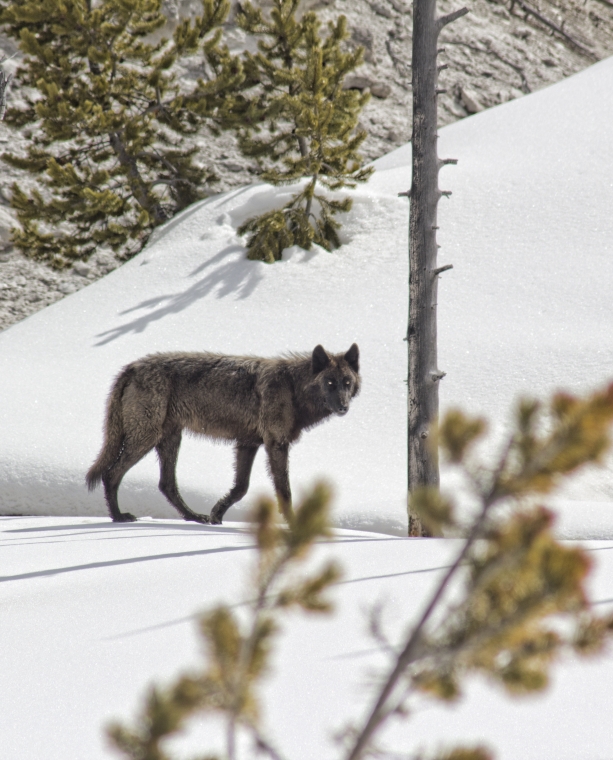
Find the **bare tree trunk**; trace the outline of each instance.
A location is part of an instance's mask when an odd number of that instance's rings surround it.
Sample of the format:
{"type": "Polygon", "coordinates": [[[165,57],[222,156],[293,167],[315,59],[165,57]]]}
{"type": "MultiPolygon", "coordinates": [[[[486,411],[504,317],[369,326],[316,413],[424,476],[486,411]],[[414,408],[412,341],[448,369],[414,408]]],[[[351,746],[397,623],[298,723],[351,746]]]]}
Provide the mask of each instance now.
{"type": "MultiPolygon", "coordinates": [[[[3,70],[0,69],[0,121],[4,120],[4,116],[6,111],[6,102],[7,90],[13,76],[11,75],[6,76],[3,70]]],[[[6,56],[3,55],[0,60],[0,64],[6,60],[6,56]]]]}
{"type": "MultiPolygon", "coordinates": [[[[446,163],[456,163],[453,159],[440,161],[437,154],[437,53],[438,35],[444,26],[468,12],[466,8],[436,19],[436,0],[413,0],[413,40],[412,63],[413,108],[412,155],[412,186],[410,192],[409,267],[409,311],[408,342],[409,358],[408,381],[408,481],[409,493],[419,486],[439,486],[438,453],[432,442],[432,428],[438,417],[438,383],[444,375],[437,367],[437,282],[441,269],[437,269],[437,205],[442,193],[438,187],[438,171],[446,163]]],[[[417,515],[409,513],[409,536],[427,535],[417,515]]]]}

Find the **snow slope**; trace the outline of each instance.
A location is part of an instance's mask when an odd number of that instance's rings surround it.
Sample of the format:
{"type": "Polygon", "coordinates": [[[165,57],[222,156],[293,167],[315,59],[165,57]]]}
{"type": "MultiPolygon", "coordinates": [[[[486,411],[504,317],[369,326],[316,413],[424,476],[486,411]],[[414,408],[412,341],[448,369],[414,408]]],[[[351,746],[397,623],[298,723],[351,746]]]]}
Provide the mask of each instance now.
{"type": "MultiPolygon", "coordinates": [[[[162,684],[200,662],[194,614],[220,599],[235,605],[247,597],[246,581],[252,557],[250,540],[239,523],[215,528],[174,521],[144,521],[129,525],[113,525],[105,518],[0,518],[1,575],[0,580],[0,674],[0,756],[5,760],[109,760],[116,755],[106,749],[102,729],[111,719],[132,720],[151,681],[162,684]]],[[[333,759],[341,756],[330,737],[350,721],[357,721],[372,697],[370,677],[388,664],[367,632],[367,612],[377,602],[384,602],[385,627],[394,642],[418,612],[426,595],[457,549],[457,541],[398,538],[363,532],[339,531],[334,539],[319,548],[316,563],[331,555],[344,566],[344,579],[330,592],[338,607],[333,617],[307,617],[292,613],[284,625],[264,699],[266,725],[276,746],[291,760],[333,759]]],[[[399,751],[480,742],[497,749],[500,760],[605,760],[611,757],[610,686],[613,676],[613,655],[581,662],[571,661],[555,669],[552,686],[545,696],[513,701],[478,679],[470,683],[465,700],[448,708],[427,704],[408,721],[393,726],[386,740],[399,751]]],[[[598,564],[590,592],[602,611],[613,606],[613,542],[590,542],[589,547],[598,564]]],[[[206,755],[219,747],[219,735],[208,723],[180,742],[181,758],[206,755]]]]}
{"type": "MultiPolygon", "coordinates": [[[[102,743],[101,725],[111,717],[131,715],[146,684],[188,666],[197,657],[193,613],[221,597],[235,604],[244,596],[250,541],[240,523],[252,499],[234,508],[221,529],[168,520],[144,520],[133,525],[112,526],[105,516],[101,492],[87,494],[82,479],[100,444],[104,401],[112,378],[123,364],[150,351],[202,349],[272,355],[289,350],[309,350],[318,342],[338,352],[357,340],[362,352],[364,389],[346,418],[333,420],[305,435],[291,456],[291,478],[297,493],[322,473],[335,483],[337,535],[318,552],[337,556],[346,568],[345,582],[338,585],[339,615],[329,621],[308,619],[289,623],[266,694],[267,717],[275,740],[295,760],[336,756],[327,736],[359,713],[369,699],[368,673],[383,660],[365,632],[365,608],[386,598],[391,632],[396,635],[415,617],[430,585],[454,552],[454,542],[399,538],[405,533],[405,459],[406,201],[396,197],[409,183],[409,152],[404,148],[378,161],[374,178],[358,192],[344,228],[347,244],[337,253],[289,251],[284,263],[270,267],[246,261],[235,230],[242,220],[286,193],[257,185],[203,201],[167,224],[143,253],[106,278],[0,334],[0,512],[34,515],[0,518],[0,756],[9,760],[100,760],[112,757],[102,743]]],[[[613,62],[611,58],[553,87],[441,129],[440,154],[461,161],[442,172],[441,187],[453,190],[452,200],[440,202],[441,264],[454,263],[440,286],[440,367],[448,373],[442,385],[443,407],[458,403],[492,417],[495,435],[503,431],[510,405],[520,392],[542,395],[559,386],[578,391],[602,384],[612,375],[613,191],[613,62]]],[[[552,689],[543,697],[521,702],[510,701],[478,680],[470,684],[467,699],[451,709],[428,708],[391,733],[398,749],[480,739],[499,749],[502,760],[603,760],[612,756],[609,701],[613,656],[580,666],[573,661],[555,671],[552,689]]],[[[603,611],[613,604],[613,478],[610,469],[590,471],[563,495],[560,534],[587,540],[596,564],[591,594],[603,611]]],[[[205,513],[231,480],[231,450],[202,441],[186,440],[179,461],[179,481],[189,504],[205,513]]],[[[156,461],[151,455],[130,473],[120,493],[121,504],[140,515],[175,516],[156,490],[156,461]]],[[[257,460],[252,493],[270,489],[262,457],[257,460]]]]}
{"type": "MultiPolygon", "coordinates": [[[[356,340],[361,347],[364,389],[346,418],[332,420],[306,435],[291,455],[291,477],[296,491],[323,473],[337,486],[335,525],[402,535],[405,530],[405,410],[407,279],[407,201],[396,196],[409,185],[409,148],[401,148],[376,162],[377,171],[367,186],[359,189],[343,229],[347,243],[337,252],[291,250],[280,265],[247,261],[235,228],[247,217],[282,200],[288,190],[255,185],[202,201],[169,222],[142,254],[108,276],[0,334],[1,379],[0,509],[3,514],[104,515],[102,492],[86,494],[82,477],[99,450],[105,397],[120,366],[150,351],[203,350],[273,355],[290,350],[310,350],[318,343],[339,352],[356,340]]],[[[441,129],[440,155],[459,158],[458,166],[441,171],[441,187],[453,190],[453,198],[440,201],[440,264],[453,263],[454,269],[441,277],[439,366],[448,373],[441,386],[442,407],[457,403],[489,415],[498,431],[518,393],[544,394],[557,387],[577,390],[595,387],[612,375],[613,365],[611,290],[613,275],[613,142],[610,138],[613,107],[613,59],[608,59],[550,88],[441,129]]],[[[231,483],[231,448],[186,439],[179,460],[179,480],[189,504],[205,513],[231,483]]],[[[151,455],[129,473],[120,493],[122,506],[140,515],[175,516],[156,489],[157,463],[151,455]]],[[[610,502],[613,497],[612,470],[590,474],[567,497],[585,502],[610,502]]],[[[586,507],[565,508],[566,535],[597,536],[580,532],[586,507]]],[[[256,461],[252,493],[269,488],[262,453],[256,461]]],[[[250,498],[230,511],[229,519],[244,519],[250,498]]],[[[607,535],[613,538],[613,519],[607,522],[607,535]]]]}

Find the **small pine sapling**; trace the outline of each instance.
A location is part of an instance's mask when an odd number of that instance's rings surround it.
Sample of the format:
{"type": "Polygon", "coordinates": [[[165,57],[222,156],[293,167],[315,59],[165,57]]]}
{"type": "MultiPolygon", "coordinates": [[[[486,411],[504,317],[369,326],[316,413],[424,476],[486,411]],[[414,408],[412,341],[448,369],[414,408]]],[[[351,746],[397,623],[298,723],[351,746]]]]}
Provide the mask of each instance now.
{"type": "Polygon", "coordinates": [[[0,3],[0,21],[7,33],[18,39],[26,61],[17,75],[27,101],[24,109],[8,109],[7,122],[28,129],[30,142],[26,156],[6,153],[2,159],[37,176],[38,187],[28,192],[15,183],[11,199],[22,227],[14,232],[14,242],[28,255],[62,269],[78,259],[87,259],[98,246],[108,246],[125,258],[140,249],[154,227],[168,220],[173,214],[204,195],[206,183],[215,176],[194,162],[196,149],[183,146],[182,137],[197,131],[215,101],[201,102],[198,111],[187,107],[172,68],[179,56],[194,51],[211,32],[215,46],[220,40],[215,32],[229,12],[229,0],[203,0],[204,15],[178,26],[173,41],[151,37],[166,23],[159,0],[44,0],[20,0],[0,3]]]}
{"type": "Polygon", "coordinates": [[[343,87],[344,78],[361,63],[363,50],[345,51],[342,44],[348,38],[346,18],[342,16],[328,24],[326,37],[320,34],[320,22],[315,13],[309,12],[297,19],[298,0],[274,0],[269,17],[265,17],[261,9],[248,2],[240,5],[236,23],[248,34],[258,39],[258,53],[244,53],[243,65],[245,76],[242,93],[234,98],[229,109],[233,113],[242,153],[257,160],[262,179],[274,185],[290,184],[304,179],[302,189],[284,206],[247,220],[238,230],[240,234],[248,234],[248,258],[270,262],[281,260],[283,249],[295,244],[308,250],[314,242],[329,251],[340,247],[338,213],[350,211],[352,198],[332,199],[318,188],[334,191],[366,181],[373,169],[362,169],[359,149],[366,136],[364,130],[357,128],[358,115],[370,96],[343,87]]]}

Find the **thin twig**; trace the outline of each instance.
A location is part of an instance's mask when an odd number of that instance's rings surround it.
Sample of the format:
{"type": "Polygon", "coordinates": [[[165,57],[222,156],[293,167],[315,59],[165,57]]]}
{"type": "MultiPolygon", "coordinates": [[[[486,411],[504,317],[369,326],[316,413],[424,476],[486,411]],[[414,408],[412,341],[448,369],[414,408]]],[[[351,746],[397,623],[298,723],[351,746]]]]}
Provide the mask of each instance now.
{"type": "Polygon", "coordinates": [[[368,629],[370,634],[383,651],[389,654],[397,655],[397,653],[395,649],[384,632],[381,618],[384,604],[379,600],[372,608],[369,613],[368,629]]]}
{"type": "MultiPolygon", "coordinates": [[[[394,66],[403,77],[407,75],[407,70],[411,70],[411,65],[401,59],[393,52],[391,44],[391,39],[388,38],[385,43],[388,54],[394,66]]],[[[411,83],[407,84],[402,80],[394,80],[397,84],[407,91],[411,90],[411,83]]]]}
{"type": "Polygon", "coordinates": [[[371,737],[384,718],[385,712],[385,706],[400,678],[414,659],[420,645],[423,630],[442,597],[450,581],[464,560],[469,550],[478,537],[488,511],[497,499],[498,494],[492,493],[484,503],[480,514],[475,521],[467,538],[457,557],[439,584],[419,621],[410,635],[392,670],[379,694],[378,698],[364,727],[358,736],[351,751],[346,760],[358,760],[362,755],[371,737]]]}
{"type": "Polygon", "coordinates": [[[469,13],[469,9],[465,7],[457,10],[446,15],[440,17],[436,19],[437,24],[440,29],[456,20],[465,15],[469,13]]]}
{"type": "Polygon", "coordinates": [[[533,16],[561,36],[567,40],[578,49],[593,60],[598,60],[597,56],[591,51],[572,37],[561,28],[541,14],[522,0],[512,0],[512,3],[518,5],[527,13],[533,16]]]}
{"type": "Polygon", "coordinates": [[[258,730],[255,726],[251,725],[251,729],[253,733],[253,736],[257,749],[265,753],[273,760],[285,760],[283,757],[270,743],[258,730]]]}

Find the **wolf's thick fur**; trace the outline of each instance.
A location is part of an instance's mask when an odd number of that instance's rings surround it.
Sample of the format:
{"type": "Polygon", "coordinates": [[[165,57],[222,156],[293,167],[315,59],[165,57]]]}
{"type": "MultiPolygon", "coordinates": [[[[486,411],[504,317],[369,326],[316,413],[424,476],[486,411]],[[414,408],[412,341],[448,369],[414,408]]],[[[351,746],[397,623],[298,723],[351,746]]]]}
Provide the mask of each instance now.
{"type": "Polygon", "coordinates": [[[91,491],[102,481],[110,515],[115,522],[134,521],[134,515],[120,512],[117,497],[120,482],[129,469],[155,447],[160,463],[160,490],[185,519],[203,523],[221,524],[224,513],[247,493],[253,460],[262,443],[267,451],[269,467],[281,510],[287,519],[292,513],[288,466],[288,448],[303,432],[334,414],[344,415],[360,388],[359,349],[354,343],[345,354],[328,354],[320,344],[310,354],[298,354],[272,359],[201,353],[170,353],[149,355],[124,367],[116,379],[108,399],[104,444],[100,455],[87,474],[86,481],[91,491]],[[193,512],[182,499],[176,481],[176,465],[183,429],[215,439],[235,441],[235,482],[230,491],[214,505],[210,517],[193,512]]]}

